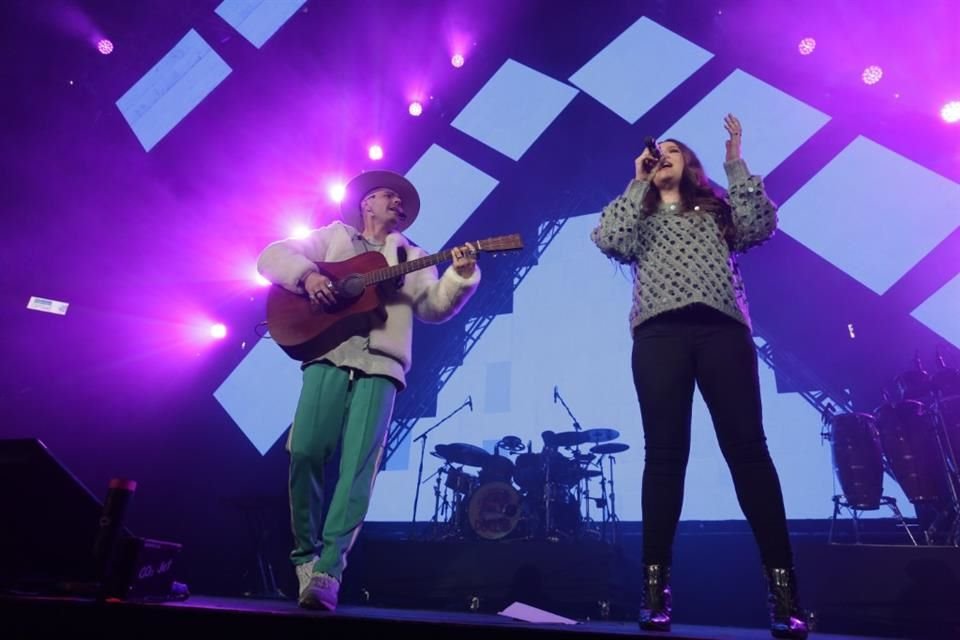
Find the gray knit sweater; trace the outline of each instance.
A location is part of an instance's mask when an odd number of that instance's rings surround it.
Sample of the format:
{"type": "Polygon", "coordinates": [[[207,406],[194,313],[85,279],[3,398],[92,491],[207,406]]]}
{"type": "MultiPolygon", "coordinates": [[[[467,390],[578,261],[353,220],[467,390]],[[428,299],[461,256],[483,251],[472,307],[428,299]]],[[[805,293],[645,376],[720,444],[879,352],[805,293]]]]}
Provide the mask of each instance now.
{"type": "Polygon", "coordinates": [[[734,227],[733,240],[729,245],[713,214],[699,209],[682,211],[679,205],[661,205],[656,213],[644,216],[640,206],[650,183],[633,180],[625,192],[604,208],[598,226],[591,232],[591,238],[606,256],[631,266],[634,281],[633,302],[629,317],[630,330],[660,313],[703,302],[752,328],[745,291],[736,255],[764,242],[773,235],[777,222],[777,208],[766,195],[761,178],[750,174],[744,161],[738,160],[724,164],[729,184],[728,193],[734,227]]]}

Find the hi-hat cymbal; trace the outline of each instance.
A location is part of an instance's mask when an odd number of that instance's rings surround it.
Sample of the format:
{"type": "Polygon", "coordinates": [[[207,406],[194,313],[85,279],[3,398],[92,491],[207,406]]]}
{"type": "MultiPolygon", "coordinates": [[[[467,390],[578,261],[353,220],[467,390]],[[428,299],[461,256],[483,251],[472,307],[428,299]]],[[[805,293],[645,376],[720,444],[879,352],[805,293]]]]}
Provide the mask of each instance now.
{"type": "Polygon", "coordinates": [[[449,444],[440,444],[435,447],[435,454],[451,463],[480,467],[483,466],[492,455],[485,450],[477,446],[464,443],[453,443],[449,444]]]}
{"type": "Polygon", "coordinates": [[[591,452],[597,454],[610,454],[623,452],[629,449],[629,445],[623,443],[619,443],[607,442],[609,443],[596,445],[590,449],[591,452]]]}

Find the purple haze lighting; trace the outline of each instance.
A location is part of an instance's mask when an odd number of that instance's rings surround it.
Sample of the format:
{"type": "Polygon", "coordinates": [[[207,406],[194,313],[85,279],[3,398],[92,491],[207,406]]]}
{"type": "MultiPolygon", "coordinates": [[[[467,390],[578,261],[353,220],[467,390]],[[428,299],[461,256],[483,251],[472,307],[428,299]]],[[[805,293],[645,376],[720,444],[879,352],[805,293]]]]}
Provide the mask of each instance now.
{"type": "Polygon", "coordinates": [[[210,336],[216,339],[221,339],[225,337],[227,333],[227,329],[225,325],[221,323],[217,323],[210,326],[210,336]]]}
{"type": "Polygon", "coordinates": [[[299,225],[293,228],[291,233],[291,237],[298,239],[304,239],[310,235],[310,230],[307,226],[303,225],[299,225]]]}
{"type": "Polygon", "coordinates": [[[952,124],[960,122],[960,100],[955,100],[947,103],[943,106],[940,112],[941,118],[946,122],[952,124]]]}
{"type": "Polygon", "coordinates": [[[423,107],[421,103],[416,101],[410,103],[408,110],[409,114],[415,117],[420,116],[423,112],[423,107]]]}
{"type": "Polygon", "coordinates": [[[107,55],[113,52],[114,48],[113,43],[108,39],[104,38],[97,41],[97,48],[100,53],[104,55],[107,55]]]}
{"type": "Polygon", "coordinates": [[[863,82],[868,85],[873,85],[880,81],[883,75],[883,71],[882,68],[876,65],[872,65],[864,69],[862,76],[863,82]]]}
{"type": "Polygon", "coordinates": [[[337,203],[342,201],[345,195],[345,185],[342,183],[335,183],[329,186],[328,193],[331,200],[337,203]]]}
{"type": "Polygon", "coordinates": [[[811,37],[804,37],[798,45],[799,54],[803,55],[807,55],[811,54],[814,50],[816,46],[816,40],[811,37]]]}
{"type": "Polygon", "coordinates": [[[384,152],[381,146],[376,144],[369,147],[368,154],[370,159],[375,160],[380,160],[384,157],[384,152]]]}
{"type": "Polygon", "coordinates": [[[452,66],[456,68],[460,68],[465,64],[465,59],[463,55],[459,53],[457,53],[452,56],[451,61],[452,66]]]}
{"type": "Polygon", "coordinates": [[[272,283],[268,280],[258,272],[254,266],[254,273],[253,278],[255,283],[259,286],[268,286],[272,283]]]}

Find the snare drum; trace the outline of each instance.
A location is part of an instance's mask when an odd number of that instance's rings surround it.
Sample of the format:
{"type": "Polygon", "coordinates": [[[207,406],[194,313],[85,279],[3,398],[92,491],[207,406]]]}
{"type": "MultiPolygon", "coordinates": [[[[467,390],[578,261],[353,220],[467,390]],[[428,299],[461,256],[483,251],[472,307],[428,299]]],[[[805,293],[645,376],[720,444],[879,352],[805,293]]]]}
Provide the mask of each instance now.
{"type": "Polygon", "coordinates": [[[451,467],[446,472],[445,486],[451,489],[456,493],[465,495],[470,493],[473,488],[478,482],[478,477],[465,472],[461,469],[451,467]]]}

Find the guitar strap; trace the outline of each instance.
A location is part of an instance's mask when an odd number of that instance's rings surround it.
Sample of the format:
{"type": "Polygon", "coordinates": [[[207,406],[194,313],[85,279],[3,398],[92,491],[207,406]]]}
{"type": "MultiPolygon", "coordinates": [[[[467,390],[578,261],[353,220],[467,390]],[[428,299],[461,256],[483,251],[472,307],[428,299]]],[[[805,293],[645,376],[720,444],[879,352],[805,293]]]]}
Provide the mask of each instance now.
{"type": "MultiPolygon", "coordinates": [[[[406,248],[400,245],[397,249],[398,264],[401,264],[407,261],[407,255],[406,248]]],[[[396,279],[396,287],[398,290],[403,287],[404,281],[404,276],[402,275],[396,279]]]]}

